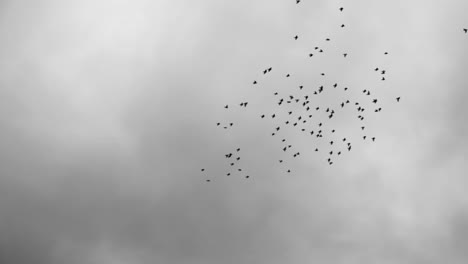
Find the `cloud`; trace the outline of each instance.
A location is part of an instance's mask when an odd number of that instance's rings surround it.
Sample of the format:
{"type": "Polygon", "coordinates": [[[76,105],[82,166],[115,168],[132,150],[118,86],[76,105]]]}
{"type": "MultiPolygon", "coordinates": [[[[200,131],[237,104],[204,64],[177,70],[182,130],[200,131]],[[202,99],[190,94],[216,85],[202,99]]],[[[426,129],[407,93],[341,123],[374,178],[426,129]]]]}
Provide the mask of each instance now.
{"type": "MultiPolygon", "coordinates": [[[[344,4],[346,13],[338,14],[339,3],[302,1],[301,6],[283,1],[242,1],[221,3],[217,1],[121,1],[83,1],[76,3],[57,1],[5,1],[0,4],[0,32],[4,40],[0,46],[0,203],[0,263],[301,263],[313,261],[324,263],[466,263],[463,234],[467,199],[465,192],[466,126],[464,120],[466,37],[459,30],[465,22],[462,11],[466,4],[455,0],[443,3],[418,1],[382,3],[362,0],[344,4]],[[310,138],[285,129],[282,135],[301,152],[301,158],[281,166],[276,161],[281,157],[280,144],[268,134],[275,121],[259,121],[259,114],[273,114],[274,90],[288,96],[297,85],[313,90],[321,82],[329,86],[335,82],[350,87],[350,95],[355,101],[362,89],[371,89],[382,101],[382,115],[366,119],[366,132],[377,136],[375,145],[360,141],[361,132],[353,130],[359,122],[344,115],[329,125],[354,142],[353,152],[331,167],[325,164],[322,156],[311,151],[310,138]],[[241,146],[243,172],[227,178],[223,155],[241,146]],[[326,37],[333,39],[324,56],[310,59],[306,55],[326,37]],[[376,66],[387,69],[388,79],[384,84],[368,73],[376,66]],[[235,126],[225,134],[216,129],[215,122],[234,122],[235,126]],[[261,71],[270,65],[274,69],[269,77],[262,76],[261,71]],[[250,101],[247,109],[234,108],[240,101],[250,101]],[[339,25],[346,21],[346,31],[340,32],[339,25]],[[230,104],[233,111],[223,111],[224,104],[230,104]],[[344,62],[340,55],[345,51],[350,55],[344,62]],[[393,101],[396,96],[403,96],[400,105],[393,101]],[[292,74],[288,84],[284,77],[286,73],[292,74]],[[286,168],[292,168],[293,174],[285,174],[286,168]],[[328,73],[324,81],[319,72],[328,73]],[[300,41],[291,40],[298,33],[300,41]]],[[[325,107],[344,99],[331,94],[315,104],[325,107]]]]}

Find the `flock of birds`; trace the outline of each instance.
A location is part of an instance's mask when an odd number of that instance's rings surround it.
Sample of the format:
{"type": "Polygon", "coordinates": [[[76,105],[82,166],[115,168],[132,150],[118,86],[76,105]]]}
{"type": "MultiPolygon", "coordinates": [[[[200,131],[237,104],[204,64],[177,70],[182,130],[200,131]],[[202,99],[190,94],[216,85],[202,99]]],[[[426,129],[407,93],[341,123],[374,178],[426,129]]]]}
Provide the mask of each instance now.
{"type": "MultiPolygon", "coordinates": [[[[365,113],[378,113],[382,111],[382,107],[378,103],[381,101],[377,98],[373,97],[373,92],[369,89],[363,89],[361,95],[360,100],[351,101],[351,99],[346,99],[334,105],[329,105],[325,107],[313,106],[311,100],[324,94],[331,90],[340,91],[346,94],[349,88],[335,83],[330,87],[326,87],[322,84],[313,91],[305,92],[303,84],[298,87],[301,94],[291,94],[281,95],[277,92],[272,93],[277,99],[275,103],[280,110],[270,114],[260,113],[257,118],[264,119],[270,119],[274,125],[270,134],[273,137],[278,137],[281,144],[281,153],[286,155],[276,161],[281,164],[286,164],[286,157],[298,158],[302,153],[294,149],[293,145],[285,138],[279,137],[280,131],[285,130],[289,127],[316,139],[321,141],[325,134],[328,138],[320,147],[316,146],[311,150],[318,153],[323,152],[326,156],[326,161],[329,165],[333,165],[335,160],[340,156],[352,150],[353,146],[352,140],[344,135],[338,136],[339,134],[335,128],[330,127],[326,121],[333,119],[337,114],[350,108],[354,108],[355,116],[361,124],[358,129],[361,133],[360,140],[375,142],[377,137],[367,135],[365,123],[365,113]],[[279,115],[285,115],[286,121],[279,119],[279,115]]],[[[240,174],[246,179],[252,178],[240,168],[241,148],[237,147],[230,152],[223,155],[226,160],[229,168],[225,175],[230,176],[236,173],[240,174]]],[[[385,81],[387,70],[376,66],[373,70],[379,77],[379,81],[385,81]]],[[[234,126],[234,122],[217,122],[216,126],[224,129],[228,129],[234,126]]],[[[273,69],[271,66],[262,71],[263,75],[268,75],[273,69]]],[[[250,102],[240,102],[239,107],[246,108],[250,102]]],[[[314,47],[315,53],[323,53],[323,49],[319,47],[314,47]]],[[[224,105],[226,111],[238,105],[224,105]]],[[[399,96],[394,98],[394,102],[399,103],[402,98],[399,96]]],[[[291,73],[285,73],[284,78],[291,78],[291,73]]],[[[284,171],[286,173],[291,173],[291,168],[287,167],[284,171]]],[[[296,35],[292,37],[296,42],[300,37],[296,35]]],[[[343,58],[347,58],[348,53],[342,53],[343,58]]],[[[258,81],[254,80],[252,85],[259,85],[258,81]]],[[[207,173],[206,169],[202,168],[201,173],[207,173]]],[[[468,33],[468,29],[464,28],[464,34],[468,33]]],[[[343,12],[344,8],[340,6],[339,11],[343,12]]],[[[301,0],[296,0],[296,4],[300,4],[301,0]]],[[[345,28],[346,24],[341,24],[340,27],[345,28]]],[[[313,57],[314,53],[309,53],[308,56],[313,57]]],[[[209,177],[205,182],[212,182],[209,177]]],[[[331,38],[326,38],[325,41],[329,42],[331,38]]],[[[388,52],[383,52],[383,55],[388,55],[388,52]]],[[[326,76],[322,71],[321,76],[326,76]]]]}

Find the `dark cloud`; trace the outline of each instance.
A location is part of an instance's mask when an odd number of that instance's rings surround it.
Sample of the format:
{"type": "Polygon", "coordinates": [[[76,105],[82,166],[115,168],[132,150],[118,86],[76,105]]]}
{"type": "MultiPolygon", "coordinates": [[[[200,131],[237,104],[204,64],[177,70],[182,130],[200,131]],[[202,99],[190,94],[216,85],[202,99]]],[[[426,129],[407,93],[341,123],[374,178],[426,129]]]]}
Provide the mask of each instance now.
{"type": "MultiPolygon", "coordinates": [[[[467,5],[461,1],[401,1],[384,3],[361,0],[347,3],[303,1],[298,5],[284,1],[191,2],[187,1],[84,1],[77,3],[50,0],[31,3],[23,1],[2,1],[0,8],[0,122],[0,263],[301,263],[313,261],[325,263],[465,263],[464,235],[466,216],[466,123],[464,119],[466,94],[466,35],[460,30],[468,25],[463,13],[467,5]],[[327,85],[337,82],[350,87],[351,96],[355,98],[360,90],[370,88],[381,97],[384,110],[379,118],[368,118],[367,127],[378,139],[374,145],[357,142],[351,154],[330,168],[304,142],[310,138],[290,132],[281,134],[301,150],[301,158],[287,163],[294,173],[287,175],[277,161],[281,155],[277,141],[267,136],[273,121],[259,122],[259,113],[271,114],[272,92],[290,93],[284,75],[291,72],[290,82],[307,87],[316,87],[322,71],[327,73],[327,85]],[[226,178],[223,154],[241,146],[244,172],[226,178]],[[322,57],[308,58],[307,54],[327,37],[333,39],[322,57]],[[376,66],[387,69],[389,78],[385,83],[377,83],[368,72],[376,66]],[[216,130],[215,123],[229,119],[236,124],[227,134],[216,130]],[[237,104],[249,100],[249,108],[226,111],[221,106],[237,104]],[[260,72],[267,67],[274,67],[270,77],[264,78],[260,72]],[[403,96],[400,105],[394,102],[395,96],[403,96]],[[346,31],[340,32],[339,26],[346,22],[346,31]],[[341,57],[343,52],[349,53],[345,63],[341,57]],[[346,7],[342,15],[337,12],[341,5],[346,7]],[[255,78],[260,83],[256,86],[250,85],[255,78]]],[[[352,129],[357,122],[344,117],[332,125],[339,131],[346,131],[351,139],[360,136],[352,129]]],[[[317,103],[323,107],[337,99],[330,95],[317,103]]]]}

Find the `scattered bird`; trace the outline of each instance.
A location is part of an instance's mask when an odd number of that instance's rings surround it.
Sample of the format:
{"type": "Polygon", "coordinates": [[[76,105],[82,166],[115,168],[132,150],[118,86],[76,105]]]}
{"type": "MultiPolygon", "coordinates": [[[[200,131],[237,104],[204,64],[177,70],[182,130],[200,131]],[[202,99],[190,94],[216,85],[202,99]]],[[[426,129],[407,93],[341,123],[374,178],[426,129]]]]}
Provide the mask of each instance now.
{"type": "MultiPolygon", "coordinates": [[[[342,92],[348,90],[348,87],[343,87],[343,90],[337,90],[333,89],[333,97],[336,93],[336,98],[341,98],[339,102],[330,103],[328,99],[317,98],[329,93],[328,86],[328,82],[332,83],[333,88],[338,88],[338,84],[331,81],[327,75],[327,85],[323,84],[315,90],[310,91],[303,85],[286,84],[297,88],[289,91],[292,91],[290,95],[286,97],[275,99],[274,107],[282,108],[280,112],[275,111],[271,116],[271,118],[276,120],[266,121],[272,123],[271,132],[270,130],[271,136],[275,136],[280,130],[288,130],[287,132],[289,135],[289,129],[296,131],[308,131],[312,137],[312,140],[322,140],[321,138],[329,139],[328,140],[324,142],[329,142],[330,146],[338,147],[340,138],[348,151],[352,150],[351,142],[347,138],[349,137],[339,137],[339,139],[335,139],[335,130],[333,129],[328,130],[328,124],[326,120],[335,117],[335,110],[332,109],[334,104],[341,106],[336,109],[336,114],[340,114],[349,108],[345,107],[350,102],[349,98],[343,98],[343,96],[350,94],[342,92]],[[315,108],[317,115],[303,114],[310,110],[315,108]],[[284,122],[288,127],[282,129],[278,124],[273,124],[277,121],[281,123],[284,122]],[[324,131],[320,130],[311,130],[311,128],[318,125],[319,128],[323,127],[327,127],[324,131]],[[282,116],[281,112],[288,113],[288,115],[282,116]],[[326,111],[319,111],[321,107],[326,111]],[[338,142],[337,144],[331,139],[333,139],[338,142]],[[275,116],[277,112],[279,116],[275,116]],[[292,123],[292,127],[288,125],[292,123]],[[293,117],[293,112],[296,114],[293,117]],[[286,107],[290,109],[283,109],[286,107]]],[[[370,89],[366,89],[361,91],[363,92],[358,94],[355,102],[356,108],[348,110],[352,111],[356,111],[359,113],[358,118],[361,122],[365,120],[363,113],[365,110],[365,103],[370,101],[376,105],[378,101],[382,101],[381,98],[374,98],[362,102],[361,99],[366,98],[371,95],[370,89]]],[[[287,163],[289,158],[300,158],[300,152],[295,149],[294,154],[289,155],[292,149],[292,145],[278,147],[278,153],[284,155],[276,159],[281,163],[287,163]],[[286,156],[283,154],[289,154],[286,156]]],[[[229,169],[229,164],[232,166],[238,166],[241,158],[240,156],[232,157],[232,153],[224,154],[226,159],[230,161],[236,161],[236,163],[232,162],[228,162],[225,166],[229,169]]],[[[313,50],[315,51],[307,53],[310,58],[319,53],[323,53],[323,55],[328,55],[332,50],[328,50],[324,53],[323,46],[322,48],[317,46],[313,50]]],[[[234,122],[220,122],[216,122],[216,126],[226,129],[233,126],[234,122]],[[221,126],[222,123],[228,125],[221,126]]],[[[386,69],[379,69],[383,67],[375,67],[374,71],[381,74],[381,81],[385,81],[386,73],[386,69]]],[[[272,67],[269,67],[257,73],[259,75],[264,75],[267,79],[270,75],[266,73],[272,72],[272,67]]],[[[344,150],[335,149],[328,152],[331,157],[335,151],[337,156],[340,156],[344,150]]],[[[240,102],[239,106],[246,108],[249,103],[247,102],[240,102]]],[[[378,113],[383,109],[380,107],[375,107],[373,112],[378,113]]],[[[330,166],[335,162],[329,156],[327,160],[330,166]]],[[[226,109],[236,109],[236,107],[231,107],[227,104],[223,107],[226,109]]],[[[344,23],[339,23],[338,25],[345,30],[346,24],[344,23]]],[[[347,58],[348,54],[346,51],[342,53],[343,58],[347,58]]],[[[319,152],[319,147],[309,149],[312,151],[319,152]]],[[[333,36],[324,39],[326,42],[330,42],[333,36]]],[[[262,114],[259,116],[263,119],[268,115],[268,111],[267,114],[262,114]]],[[[289,78],[293,72],[285,74],[286,78],[289,78]]],[[[321,76],[325,76],[325,72],[318,71],[321,76]]],[[[468,33],[468,29],[464,28],[463,29],[464,34],[468,33]]],[[[298,40],[299,36],[297,35],[293,36],[294,40],[298,40]]],[[[339,6],[339,11],[343,12],[344,8],[339,6]]],[[[258,84],[256,79],[252,81],[254,85],[258,84]]],[[[240,172],[244,169],[233,167],[240,172]]],[[[374,142],[377,137],[369,137],[374,142]]],[[[274,92],[275,97],[279,95],[279,92],[274,92]]],[[[399,102],[401,97],[396,97],[396,101],[399,102]]],[[[247,112],[248,114],[251,108],[255,109],[257,107],[250,107],[247,112]]],[[[300,4],[301,0],[296,0],[296,4],[300,4]]],[[[367,136],[363,134],[363,140],[366,140],[367,136]]],[[[287,173],[291,173],[291,168],[287,169],[287,173]]],[[[206,182],[210,182],[212,180],[204,178],[206,182]]],[[[226,174],[227,176],[231,175],[232,170],[226,174]]],[[[360,126],[362,131],[365,129],[365,126],[360,126]]],[[[386,50],[383,55],[387,55],[389,54],[386,50]]],[[[244,174],[246,179],[251,176],[244,174]]],[[[284,138],[280,141],[286,142],[286,138],[284,138]]],[[[236,127],[239,127],[239,123],[236,122],[236,127]]],[[[204,172],[206,168],[202,168],[201,171],[204,172]]],[[[237,148],[237,152],[239,152],[241,148],[237,148]]],[[[326,155],[327,151],[323,151],[324,155],[326,155]]],[[[301,45],[302,41],[297,43],[301,45]]],[[[352,94],[354,98],[356,94],[352,94]]],[[[279,137],[274,137],[273,140],[279,137]]]]}

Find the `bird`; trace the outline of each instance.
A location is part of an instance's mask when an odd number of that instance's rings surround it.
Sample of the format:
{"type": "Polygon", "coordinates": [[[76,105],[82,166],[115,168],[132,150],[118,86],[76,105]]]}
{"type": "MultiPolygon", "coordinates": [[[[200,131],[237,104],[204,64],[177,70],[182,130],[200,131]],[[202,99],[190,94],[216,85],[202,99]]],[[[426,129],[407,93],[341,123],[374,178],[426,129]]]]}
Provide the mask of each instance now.
{"type": "Polygon", "coordinates": [[[388,55],[388,52],[384,52],[384,55],[388,55]]]}
{"type": "Polygon", "coordinates": [[[372,141],[375,141],[375,137],[372,137],[372,141]]]}
{"type": "Polygon", "coordinates": [[[299,4],[300,2],[300,0],[296,0],[296,4],[299,4]]]}
{"type": "Polygon", "coordinates": [[[244,177],[248,179],[250,176],[248,175],[244,177]]]}
{"type": "Polygon", "coordinates": [[[290,77],[290,74],[287,74],[286,77],[290,77]]]}
{"type": "Polygon", "coordinates": [[[262,116],[261,114],[261,118],[264,118],[265,117],[264,113],[262,116]]]}
{"type": "Polygon", "coordinates": [[[223,108],[228,109],[228,105],[227,105],[223,108]]]}
{"type": "Polygon", "coordinates": [[[272,68],[271,66],[268,70],[269,73],[272,69],[272,68]]]}
{"type": "Polygon", "coordinates": [[[311,53],[310,52],[309,57],[312,57],[314,55],[311,53]]]}
{"type": "Polygon", "coordinates": [[[345,27],[344,23],[343,25],[342,23],[341,28],[345,27]]]}
{"type": "Polygon", "coordinates": [[[342,7],[341,6],[339,10],[342,11],[345,9],[342,7]]]}
{"type": "Polygon", "coordinates": [[[400,97],[398,97],[396,99],[398,103],[400,101],[400,97]]]}
{"type": "Polygon", "coordinates": [[[348,54],[346,53],[345,53],[342,55],[346,58],[348,54]]]}
{"type": "Polygon", "coordinates": [[[275,114],[274,115],[273,113],[272,118],[275,118],[275,114]]]}
{"type": "Polygon", "coordinates": [[[283,161],[284,160],[279,160],[279,163],[282,163],[283,161]]]}
{"type": "Polygon", "coordinates": [[[209,178],[208,180],[207,178],[206,182],[210,182],[209,178]]]}
{"type": "Polygon", "coordinates": [[[218,122],[217,125],[218,126],[221,124],[218,122]]]}
{"type": "Polygon", "coordinates": [[[240,150],[240,148],[236,148],[238,149],[235,151],[239,152],[240,150]]]}
{"type": "Polygon", "coordinates": [[[202,172],[206,170],[204,169],[203,167],[201,170],[202,172]]]}
{"type": "Polygon", "coordinates": [[[254,81],[253,84],[257,84],[257,81],[254,81]]]}
{"type": "Polygon", "coordinates": [[[464,34],[468,33],[468,29],[466,28],[465,28],[462,30],[466,33],[464,34]]]}
{"type": "Polygon", "coordinates": [[[298,35],[297,34],[294,38],[296,41],[298,39],[298,35]]]}

